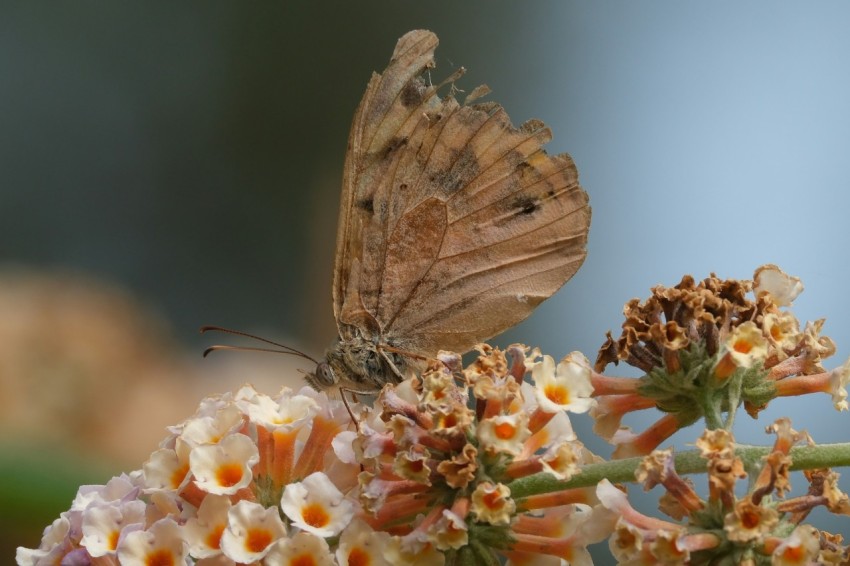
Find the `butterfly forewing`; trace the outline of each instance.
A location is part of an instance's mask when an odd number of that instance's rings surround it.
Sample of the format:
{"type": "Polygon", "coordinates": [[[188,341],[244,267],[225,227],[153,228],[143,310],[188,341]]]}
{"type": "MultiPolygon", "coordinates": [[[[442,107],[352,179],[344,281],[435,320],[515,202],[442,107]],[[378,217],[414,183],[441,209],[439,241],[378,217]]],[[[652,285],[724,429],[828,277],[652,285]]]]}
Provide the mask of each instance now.
{"type": "Polygon", "coordinates": [[[535,119],[515,129],[503,108],[494,103],[462,105],[452,96],[441,97],[422,73],[433,66],[437,37],[427,31],[412,31],[400,39],[385,73],[373,76],[353,122],[345,168],[334,280],[334,308],[343,341],[354,331],[366,338],[417,353],[434,354],[441,348],[463,352],[527,317],[539,302],[549,297],[574,274],[584,259],[590,211],[571,159],[567,155],[549,156],[541,148],[552,137],[545,125],[535,119]]]}

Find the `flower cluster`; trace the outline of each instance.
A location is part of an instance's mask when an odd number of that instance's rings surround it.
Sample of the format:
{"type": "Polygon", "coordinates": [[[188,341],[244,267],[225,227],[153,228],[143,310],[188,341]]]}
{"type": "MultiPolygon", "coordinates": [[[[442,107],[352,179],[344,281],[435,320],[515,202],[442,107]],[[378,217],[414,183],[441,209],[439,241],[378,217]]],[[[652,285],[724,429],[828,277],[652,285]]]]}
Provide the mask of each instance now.
{"type": "Polygon", "coordinates": [[[387,387],[376,402],[376,411],[360,424],[361,433],[352,445],[364,470],[360,475],[360,499],[364,508],[374,514],[366,519],[374,528],[398,534],[399,564],[498,564],[497,556],[507,557],[511,564],[560,564],[562,559],[574,564],[591,564],[586,545],[606,538],[612,519],[598,504],[593,487],[560,490],[540,495],[516,497],[511,490],[513,480],[543,473],[565,481],[577,473],[583,465],[599,460],[576,439],[565,411],[584,412],[592,405],[589,362],[576,352],[556,365],[550,356],[535,362],[539,355],[520,346],[510,347],[511,364],[502,351],[481,345],[478,359],[463,371],[458,355],[443,352],[420,376],[393,389],[387,387]],[[523,381],[529,368],[535,386],[523,381]]]}
{"type": "Polygon", "coordinates": [[[777,436],[772,448],[761,462],[744,462],[736,453],[734,439],[730,433],[721,429],[706,432],[696,443],[708,474],[708,498],[704,500],[696,493],[690,480],[682,477],[676,472],[672,450],[656,450],[645,458],[635,474],[646,490],[661,484],[666,490],[658,507],[677,522],[687,517],[687,525],[644,515],[631,506],[625,494],[604,480],[599,484],[597,494],[603,505],[619,517],[608,546],[620,563],[653,565],[657,564],[724,563],[749,565],[768,564],[787,566],[815,564],[848,564],[850,549],[841,545],[843,538],[801,523],[813,508],[824,505],[831,513],[850,515],[850,498],[838,488],[838,474],[828,469],[814,469],[805,474],[811,485],[806,495],[785,499],[790,488],[789,471],[792,465],[791,448],[802,441],[813,444],[808,435],[793,430],[788,419],[782,418],[766,429],[777,436]],[[755,479],[750,482],[746,494],[739,498],[735,494],[736,482],[748,476],[747,469],[751,469],[755,479]]]}
{"type": "Polygon", "coordinates": [[[735,445],[730,429],[739,404],[754,417],[773,398],[821,391],[831,395],[836,408],[846,410],[850,364],[826,371],[820,363],[836,349],[820,332],[823,320],[801,327],[787,308],[803,286],[774,266],[763,266],[751,281],[685,278],[675,288],[657,287],[647,302],[629,302],[622,337],[606,342],[595,368],[577,351],[559,361],[518,344],[502,350],[480,344],[476,359],[465,368],[459,355],[442,351],[406,382],[384,387],[371,405],[334,399],[307,387],[269,397],[246,385],[234,393],[204,399],[194,416],[174,427],[140,470],[113,479],[104,486],[82,486],[69,509],[46,529],[38,549],[18,548],[18,565],[173,565],[224,566],[250,563],[269,566],[510,565],[558,566],[593,564],[587,547],[604,541],[621,564],[850,564],[850,553],[840,537],[803,524],[812,509],[822,507],[835,515],[850,515],[850,500],[838,487],[838,475],[828,467],[850,463],[850,444],[818,446],[782,418],[767,429],[777,436],[772,448],[735,445]],[[612,461],[601,460],[576,439],[569,412],[594,415],[596,432],[617,445],[612,461]],[[636,480],[647,489],[664,486],[659,508],[673,520],[650,517],[633,508],[620,484],[636,480]],[[708,426],[695,451],[674,454],[656,447],[678,429],[702,418],[708,426]],[[667,414],[640,435],[620,425],[624,413],[653,407],[667,414]],[[601,375],[606,364],[623,360],[646,372],[637,379],[601,375]],[[790,470],[802,469],[810,485],[806,495],[790,496],[790,470]],[[684,474],[706,473],[708,497],[701,497],[684,474]],[[745,490],[739,480],[751,478],[745,490]]]}
{"type": "Polygon", "coordinates": [[[815,392],[830,393],[837,410],[848,409],[846,387],[850,374],[850,363],[827,372],[820,363],[836,351],[831,339],[820,334],[824,320],[807,323],[802,330],[796,317],[786,309],[803,289],[800,279],[789,276],[773,265],[765,265],[756,270],[753,280],[722,280],[713,275],[698,283],[688,275],[675,287],[658,286],[652,289],[652,296],[644,302],[634,299],[626,304],[622,335],[616,340],[610,335],[600,350],[594,369],[601,373],[609,363],[624,361],[646,373],[639,379],[612,378],[596,373],[592,376],[597,403],[592,413],[596,421],[595,432],[616,444],[615,457],[644,456],[679,429],[704,418],[709,429],[731,428],[737,408],[741,405],[754,418],[773,398],[815,392]],[[643,433],[635,434],[620,424],[624,413],[654,407],[667,414],[643,433]]]}
{"type": "Polygon", "coordinates": [[[593,487],[557,491],[543,496],[511,497],[511,481],[538,473],[565,480],[596,459],[576,438],[565,411],[586,411],[592,405],[589,362],[577,353],[558,363],[520,346],[511,347],[512,364],[502,351],[481,345],[479,358],[464,371],[456,354],[442,353],[420,377],[382,391],[375,409],[354,403],[355,423],[342,403],[305,387],[296,394],[286,388],[274,399],[245,386],[234,394],[205,399],[194,416],[174,428],[139,471],[117,477],[104,486],[82,486],[71,508],[46,530],[39,549],[18,549],[18,564],[262,564],[291,566],[490,563],[499,554],[518,564],[591,563],[586,545],[606,539],[613,527],[613,516],[598,504],[593,487]],[[536,386],[523,381],[529,370],[536,386]]]}
{"type": "Polygon", "coordinates": [[[105,486],[82,486],[70,509],[46,529],[39,549],[18,548],[18,564],[120,564],[127,565],[176,564],[238,564],[256,563],[310,566],[351,563],[347,555],[359,552],[375,553],[362,534],[369,530],[360,523],[352,523],[356,506],[343,495],[356,486],[358,467],[338,460],[332,448],[336,435],[350,427],[350,419],[341,402],[330,401],[326,396],[306,387],[296,395],[286,388],[275,398],[258,393],[247,385],[234,394],[204,399],[195,415],[174,428],[140,471],[114,478],[105,486]],[[338,541],[335,555],[327,543],[327,539],[338,541]]]}

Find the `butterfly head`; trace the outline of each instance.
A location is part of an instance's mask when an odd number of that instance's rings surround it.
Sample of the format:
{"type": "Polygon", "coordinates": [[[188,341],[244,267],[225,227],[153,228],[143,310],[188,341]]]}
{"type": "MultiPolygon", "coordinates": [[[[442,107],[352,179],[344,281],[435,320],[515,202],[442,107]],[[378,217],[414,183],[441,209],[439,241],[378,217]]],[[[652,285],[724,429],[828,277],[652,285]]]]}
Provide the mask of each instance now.
{"type": "Polygon", "coordinates": [[[309,385],[318,391],[324,391],[333,386],[339,384],[339,379],[329,363],[326,361],[321,361],[316,366],[314,372],[305,374],[305,379],[309,385]]]}

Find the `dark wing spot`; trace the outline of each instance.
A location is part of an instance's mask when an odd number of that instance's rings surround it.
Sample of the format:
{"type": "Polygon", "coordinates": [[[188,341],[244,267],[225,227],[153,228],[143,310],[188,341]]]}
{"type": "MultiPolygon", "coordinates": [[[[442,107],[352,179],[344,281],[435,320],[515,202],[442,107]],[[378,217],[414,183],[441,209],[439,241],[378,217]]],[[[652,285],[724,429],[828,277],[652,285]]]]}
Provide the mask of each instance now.
{"type": "Polygon", "coordinates": [[[402,105],[407,108],[421,104],[426,88],[423,79],[420,77],[416,77],[409,81],[402,90],[400,97],[402,105]]]}
{"type": "Polygon", "coordinates": [[[514,208],[516,216],[523,215],[530,215],[540,208],[540,203],[533,198],[525,196],[518,199],[514,204],[514,208]]]}
{"type": "Polygon", "coordinates": [[[370,213],[370,214],[374,212],[374,205],[373,200],[370,196],[366,198],[362,199],[356,203],[357,207],[361,209],[370,213]]]}
{"type": "Polygon", "coordinates": [[[437,171],[430,176],[430,180],[435,186],[439,187],[447,194],[451,194],[468,185],[480,172],[480,167],[478,159],[471,145],[466,145],[462,150],[453,152],[454,158],[454,162],[450,170],[437,171]]]}
{"type": "Polygon", "coordinates": [[[393,137],[387,144],[383,152],[384,159],[389,158],[395,151],[404,146],[408,143],[408,137],[393,137]]]}

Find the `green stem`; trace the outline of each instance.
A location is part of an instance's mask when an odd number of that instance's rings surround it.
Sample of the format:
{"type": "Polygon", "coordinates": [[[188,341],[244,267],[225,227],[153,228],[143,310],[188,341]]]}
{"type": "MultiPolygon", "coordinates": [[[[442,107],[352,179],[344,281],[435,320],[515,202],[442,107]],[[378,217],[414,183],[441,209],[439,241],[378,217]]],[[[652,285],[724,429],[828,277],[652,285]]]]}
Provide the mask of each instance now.
{"type": "MultiPolygon", "coordinates": [[[[548,473],[540,473],[518,479],[508,484],[512,497],[516,499],[544,493],[550,493],[567,489],[586,487],[595,485],[604,478],[614,483],[635,482],[635,471],[643,458],[635,457],[621,460],[615,460],[584,466],[579,474],[567,481],[558,480],[548,473]]],[[[850,443],[838,443],[796,447],[791,449],[790,454],[792,461],[791,470],[801,470],[850,466],[850,443]]],[[[675,456],[675,470],[682,475],[706,472],[706,460],[701,457],[698,450],[678,452],[675,456]]],[[[736,445],[735,454],[743,460],[746,469],[753,470],[773,448],[765,446],[736,445]]]]}
{"type": "Polygon", "coordinates": [[[738,410],[741,398],[743,383],[742,374],[738,371],[729,385],[728,401],[729,405],[727,416],[724,425],[725,430],[732,431],[733,426],[737,410],[738,410]]]}
{"type": "Polygon", "coordinates": [[[712,388],[706,387],[702,392],[702,409],[704,416],[707,430],[714,430],[723,428],[723,424],[721,420],[720,400],[712,388]]]}

